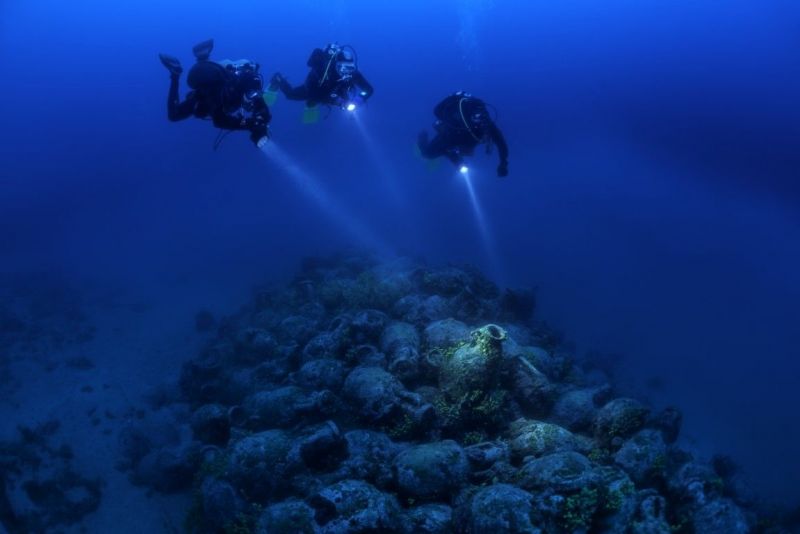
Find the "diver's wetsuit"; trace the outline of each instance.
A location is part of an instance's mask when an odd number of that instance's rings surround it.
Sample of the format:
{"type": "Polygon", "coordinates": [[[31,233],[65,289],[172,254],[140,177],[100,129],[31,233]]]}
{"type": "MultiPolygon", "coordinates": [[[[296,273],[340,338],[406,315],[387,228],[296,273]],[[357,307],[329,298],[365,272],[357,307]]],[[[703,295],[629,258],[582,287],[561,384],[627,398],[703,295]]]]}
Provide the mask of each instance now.
{"type": "Polygon", "coordinates": [[[429,142],[426,132],[421,133],[418,142],[418,146],[423,157],[430,159],[445,156],[458,166],[462,163],[464,155],[471,155],[478,144],[485,142],[490,142],[497,146],[500,161],[499,174],[501,168],[507,171],[508,155],[508,146],[502,133],[491,118],[484,102],[479,99],[463,94],[454,94],[446,98],[435,107],[434,114],[438,119],[435,125],[437,135],[429,142]]]}
{"type": "MultiPolygon", "coordinates": [[[[231,73],[225,77],[226,81],[223,85],[211,85],[200,87],[188,93],[184,101],[180,101],[179,92],[179,75],[171,75],[167,105],[169,121],[179,121],[193,116],[204,119],[210,117],[216,127],[228,130],[245,130],[251,132],[251,139],[255,142],[267,135],[267,126],[271,119],[271,113],[262,96],[260,77],[252,76],[236,77],[231,73]],[[246,119],[242,111],[245,95],[253,91],[257,92],[257,98],[252,99],[252,110],[246,119]]],[[[220,69],[226,69],[219,64],[220,69]]]]}
{"type": "Polygon", "coordinates": [[[361,101],[365,101],[372,96],[374,89],[358,69],[349,78],[341,79],[336,71],[335,59],[331,60],[326,52],[317,47],[312,53],[307,63],[311,69],[303,85],[293,87],[282,76],[278,80],[279,88],[288,100],[306,101],[310,107],[319,104],[324,104],[336,106],[344,104],[354,90],[359,92],[358,97],[361,101]]]}

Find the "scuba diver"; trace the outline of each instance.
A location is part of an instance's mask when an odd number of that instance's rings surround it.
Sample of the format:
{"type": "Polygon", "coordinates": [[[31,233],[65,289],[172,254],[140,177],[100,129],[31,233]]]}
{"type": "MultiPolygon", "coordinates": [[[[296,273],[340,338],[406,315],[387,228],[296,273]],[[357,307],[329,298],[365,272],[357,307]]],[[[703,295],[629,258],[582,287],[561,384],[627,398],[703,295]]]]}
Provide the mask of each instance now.
{"type": "Polygon", "coordinates": [[[488,153],[495,144],[499,153],[500,163],[497,169],[497,176],[504,177],[508,175],[508,148],[503,135],[490,115],[486,104],[481,100],[465,92],[457,92],[441,101],[435,108],[434,113],[437,119],[433,126],[437,133],[435,137],[429,141],[427,132],[423,131],[419,134],[417,144],[423,157],[430,159],[445,156],[457,166],[463,174],[469,170],[464,164],[464,156],[472,155],[476,146],[486,142],[488,153]]]}
{"type": "Polygon", "coordinates": [[[203,119],[211,119],[216,127],[227,131],[218,135],[215,150],[226,134],[236,130],[250,131],[250,139],[260,148],[269,138],[268,125],[271,119],[271,115],[263,95],[263,79],[259,72],[259,64],[247,60],[214,62],[209,59],[213,46],[213,40],[209,39],[193,47],[193,53],[197,61],[188,72],[187,83],[192,90],[188,93],[185,100],[181,102],[179,96],[179,79],[183,69],[178,59],[164,54],[159,54],[159,58],[170,74],[170,85],[167,104],[168,116],[169,121],[179,121],[193,116],[203,119]]]}
{"type": "Polygon", "coordinates": [[[280,73],[276,73],[271,80],[271,87],[278,87],[288,100],[304,100],[309,108],[320,104],[339,107],[353,112],[358,105],[365,103],[373,94],[373,88],[358,69],[356,52],[350,45],[341,46],[331,42],[324,50],[319,48],[314,49],[306,63],[311,69],[303,85],[292,87],[280,73]]]}

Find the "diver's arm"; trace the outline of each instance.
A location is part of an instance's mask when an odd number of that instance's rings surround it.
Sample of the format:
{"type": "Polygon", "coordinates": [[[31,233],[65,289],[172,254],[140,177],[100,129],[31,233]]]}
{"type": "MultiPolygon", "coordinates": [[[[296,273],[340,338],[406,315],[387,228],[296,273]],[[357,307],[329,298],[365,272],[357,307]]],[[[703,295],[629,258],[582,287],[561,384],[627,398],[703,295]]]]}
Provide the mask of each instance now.
{"type": "Polygon", "coordinates": [[[261,139],[265,137],[269,137],[268,126],[272,117],[269,108],[264,100],[263,95],[255,101],[252,116],[245,121],[248,128],[251,134],[251,139],[254,143],[258,144],[261,139]]]}
{"type": "Polygon", "coordinates": [[[252,114],[254,120],[265,125],[269,123],[272,118],[271,113],[263,97],[263,93],[261,93],[259,97],[255,100],[254,104],[254,108],[252,114]]]}
{"type": "Polygon", "coordinates": [[[374,93],[374,89],[370,83],[366,79],[360,71],[356,71],[353,75],[353,81],[355,85],[362,94],[360,94],[365,100],[369,99],[374,93]]]}
{"type": "Polygon", "coordinates": [[[261,98],[261,106],[257,105],[251,117],[245,120],[247,129],[250,131],[250,139],[258,146],[263,138],[269,138],[269,134],[268,125],[271,120],[271,114],[268,107],[261,98]]]}
{"type": "Polygon", "coordinates": [[[228,130],[247,130],[251,129],[247,125],[247,121],[242,117],[238,115],[229,115],[221,111],[213,113],[212,117],[213,123],[215,127],[228,130]]]}
{"type": "Polygon", "coordinates": [[[500,160],[500,163],[498,167],[498,175],[503,176],[507,175],[508,159],[508,147],[505,139],[501,131],[493,121],[489,121],[489,134],[492,142],[497,146],[500,160]]]}
{"type": "Polygon", "coordinates": [[[251,139],[254,143],[258,143],[260,139],[268,135],[268,131],[267,126],[271,119],[271,114],[266,103],[260,98],[260,105],[256,101],[256,107],[251,116],[246,118],[239,115],[231,115],[221,112],[215,113],[212,117],[214,125],[219,128],[227,130],[249,131],[251,135],[251,139]]]}
{"type": "Polygon", "coordinates": [[[179,93],[179,76],[172,76],[171,78],[167,104],[168,118],[172,122],[186,119],[192,115],[196,106],[196,99],[193,92],[188,93],[186,101],[180,102],[179,93]]]}

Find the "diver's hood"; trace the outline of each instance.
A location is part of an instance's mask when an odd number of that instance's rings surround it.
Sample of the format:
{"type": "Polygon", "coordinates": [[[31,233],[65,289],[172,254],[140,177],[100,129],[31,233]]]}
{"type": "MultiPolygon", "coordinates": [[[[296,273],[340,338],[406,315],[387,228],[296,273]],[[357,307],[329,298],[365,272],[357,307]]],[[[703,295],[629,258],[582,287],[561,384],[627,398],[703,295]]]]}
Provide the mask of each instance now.
{"type": "Polygon", "coordinates": [[[226,75],[224,67],[214,62],[208,61],[198,61],[190,70],[187,77],[187,83],[192,89],[199,90],[220,87],[225,83],[226,75]]]}

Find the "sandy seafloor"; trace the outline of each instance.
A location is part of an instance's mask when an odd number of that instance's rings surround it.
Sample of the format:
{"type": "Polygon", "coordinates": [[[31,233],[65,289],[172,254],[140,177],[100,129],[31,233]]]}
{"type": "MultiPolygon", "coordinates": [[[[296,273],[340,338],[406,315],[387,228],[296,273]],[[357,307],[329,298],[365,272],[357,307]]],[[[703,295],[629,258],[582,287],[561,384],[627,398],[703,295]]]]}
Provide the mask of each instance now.
{"type": "Polygon", "coordinates": [[[99,294],[92,288],[78,287],[88,323],[95,327],[95,337],[86,343],[69,344],[60,350],[37,354],[18,352],[10,370],[13,377],[10,396],[4,394],[0,403],[1,439],[16,439],[18,425],[34,427],[46,421],[57,420],[61,424],[51,440],[54,445],[68,444],[74,452],[73,468],[81,475],[105,480],[99,509],[63,532],[135,533],[184,532],[183,525],[190,498],[187,494],[165,495],[131,484],[126,473],[115,468],[120,459],[119,432],[135,417],[135,410],[150,410],[144,399],[160,384],[175,383],[183,363],[197,353],[205,337],[195,329],[194,316],[200,308],[219,314],[230,312],[246,299],[247,288],[211,286],[204,281],[183,280],[167,280],[157,289],[133,293],[129,291],[99,294]],[[75,357],[86,357],[94,363],[93,369],[76,369],[64,363],[75,357]]]}

